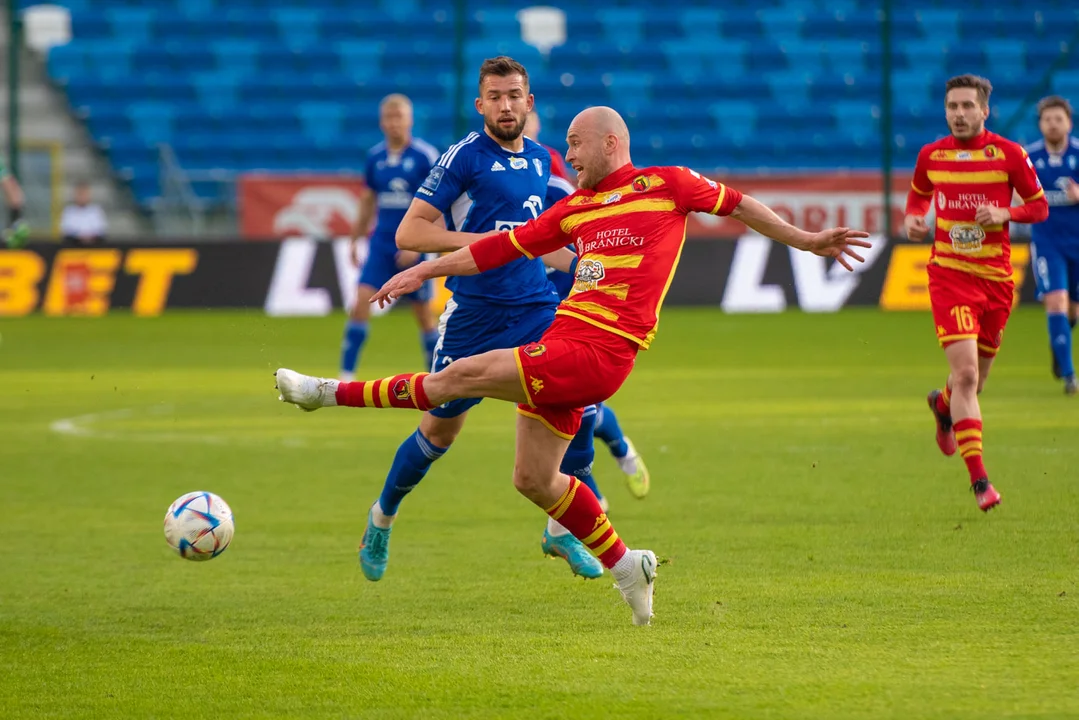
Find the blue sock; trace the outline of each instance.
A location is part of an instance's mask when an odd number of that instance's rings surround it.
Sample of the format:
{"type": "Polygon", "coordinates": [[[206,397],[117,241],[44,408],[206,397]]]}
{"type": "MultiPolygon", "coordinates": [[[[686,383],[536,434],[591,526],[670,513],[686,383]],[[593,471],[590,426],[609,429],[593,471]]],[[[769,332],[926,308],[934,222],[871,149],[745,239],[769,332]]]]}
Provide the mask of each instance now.
{"type": "Polygon", "coordinates": [[[625,441],[625,437],[614,412],[610,407],[600,404],[598,408],[597,420],[595,428],[595,436],[605,443],[616,458],[623,458],[628,454],[629,448],[625,441]]]}
{"type": "Polygon", "coordinates": [[[367,323],[349,319],[347,324],[342,345],[341,364],[341,371],[346,374],[355,372],[356,365],[363,345],[367,336],[367,323]]]}
{"type": "Polygon", "coordinates": [[[1063,378],[1071,378],[1075,373],[1072,355],[1072,338],[1067,313],[1049,313],[1048,317],[1048,328],[1052,349],[1063,378]]]}
{"type": "Polygon", "coordinates": [[[431,370],[433,363],[433,355],[440,335],[437,329],[421,333],[421,341],[425,351],[426,364],[425,369],[431,370]]]}
{"type": "Polygon", "coordinates": [[[582,418],[581,426],[568,447],[560,466],[560,471],[565,474],[573,476],[590,488],[598,500],[603,498],[602,494],[592,475],[592,468],[595,452],[593,439],[597,415],[596,411],[588,408],[582,418]]]}
{"type": "Polygon", "coordinates": [[[402,500],[422,480],[432,463],[444,455],[448,449],[435,446],[420,433],[418,429],[400,445],[386,479],[379,501],[382,512],[387,515],[395,515],[402,500]]]}

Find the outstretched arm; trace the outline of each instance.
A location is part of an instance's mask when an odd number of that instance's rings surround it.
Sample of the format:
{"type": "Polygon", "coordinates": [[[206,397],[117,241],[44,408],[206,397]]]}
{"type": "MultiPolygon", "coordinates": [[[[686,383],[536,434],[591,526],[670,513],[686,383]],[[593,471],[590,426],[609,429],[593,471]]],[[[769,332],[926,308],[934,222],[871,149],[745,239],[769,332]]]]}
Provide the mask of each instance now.
{"type": "Polygon", "coordinates": [[[827,229],[817,233],[810,233],[787,223],[768,207],[748,195],[743,194],[741,200],[730,215],[762,235],[799,250],[811,252],[817,255],[833,258],[848,270],[854,270],[844,255],[864,263],[864,259],[851,246],[871,248],[871,243],[857,238],[868,238],[868,233],[843,227],[827,229]]]}

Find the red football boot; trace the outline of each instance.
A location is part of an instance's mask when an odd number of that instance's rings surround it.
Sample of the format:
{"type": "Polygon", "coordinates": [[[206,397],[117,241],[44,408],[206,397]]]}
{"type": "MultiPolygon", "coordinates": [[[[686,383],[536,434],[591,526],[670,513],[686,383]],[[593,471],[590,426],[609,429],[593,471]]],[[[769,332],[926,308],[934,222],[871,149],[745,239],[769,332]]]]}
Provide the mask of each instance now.
{"type": "Polygon", "coordinates": [[[928,396],[927,400],[936,422],[936,441],[942,453],[947,456],[953,456],[957,449],[957,444],[950,415],[940,413],[937,408],[937,399],[941,394],[939,390],[933,390],[928,396]]]}
{"type": "Polygon", "coordinates": [[[982,478],[977,481],[971,486],[980,509],[985,512],[1000,504],[1001,500],[1001,495],[989,482],[987,478],[982,478]]]}

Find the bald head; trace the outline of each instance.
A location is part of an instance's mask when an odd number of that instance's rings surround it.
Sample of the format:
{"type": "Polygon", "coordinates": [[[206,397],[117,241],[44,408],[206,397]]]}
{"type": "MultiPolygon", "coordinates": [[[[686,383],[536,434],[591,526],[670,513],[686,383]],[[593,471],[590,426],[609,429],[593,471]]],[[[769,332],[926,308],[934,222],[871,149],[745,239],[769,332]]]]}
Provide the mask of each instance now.
{"type": "Polygon", "coordinates": [[[586,109],[577,115],[571,123],[567,135],[569,150],[565,159],[578,173],[578,186],[585,189],[591,189],[605,177],[618,168],[630,163],[630,141],[628,128],[622,117],[610,107],[598,106],[586,109]]]}

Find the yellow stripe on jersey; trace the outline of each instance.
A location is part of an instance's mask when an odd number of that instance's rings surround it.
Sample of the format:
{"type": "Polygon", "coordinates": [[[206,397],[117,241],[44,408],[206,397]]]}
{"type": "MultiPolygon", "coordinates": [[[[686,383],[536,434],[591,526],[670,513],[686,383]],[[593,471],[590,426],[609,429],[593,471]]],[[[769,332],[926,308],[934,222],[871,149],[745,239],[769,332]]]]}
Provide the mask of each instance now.
{"type": "Polygon", "coordinates": [[[943,184],[979,184],[1002,183],[1007,182],[1009,177],[1007,171],[999,170],[977,171],[951,171],[929,170],[927,174],[930,180],[934,185],[943,184]]]}
{"type": "Polygon", "coordinates": [[[625,300],[628,294],[630,288],[629,284],[621,283],[616,284],[596,286],[595,291],[610,295],[620,300],[625,300]]]}
{"type": "Polygon", "coordinates": [[[648,347],[648,343],[621,329],[613,327],[593,318],[569,310],[563,309],[566,303],[565,300],[556,312],[556,315],[562,315],[573,318],[620,336],[640,345],[646,350],[648,347]]]}
{"type": "Polygon", "coordinates": [[[1039,191],[1033,195],[1027,198],[1023,198],[1024,203],[1030,202],[1039,198],[1044,197],[1044,190],[1039,188],[1039,191]]]}
{"type": "Polygon", "coordinates": [[[596,303],[583,301],[564,300],[561,304],[562,307],[570,308],[594,315],[616,323],[619,318],[618,314],[596,303]]]}
{"type": "Polygon", "coordinates": [[[989,162],[999,161],[1005,158],[1005,154],[1001,148],[994,146],[994,153],[990,156],[986,155],[985,149],[939,149],[932,152],[931,159],[933,161],[989,162]]]}
{"type": "Polygon", "coordinates": [[[725,198],[726,190],[727,190],[726,186],[720,183],[719,186],[720,189],[718,198],[716,203],[710,214],[715,215],[719,212],[725,198]]]}
{"type": "Polygon", "coordinates": [[[581,224],[602,218],[637,212],[668,212],[674,210],[676,206],[673,200],[657,198],[644,198],[637,200],[612,204],[598,209],[581,211],[563,218],[560,225],[563,232],[569,234],[581,224]]]}
{"type": "Polygon", "coordinates": [[[991,258],[1003,256],[1003,245],[999,243],[986,244],[976,251],[960,251],[956,249],[949,243],[937,241],[934,246],[935,251],[938,255],[942,253],[959,257],[984,258],[991,258]]]}
{"type": "Polygon", "coordinates": [[[534,260],[534,256],[522,247],[516,238],[514,230],[511,229],[509,233],[509,238],[517,250],[530,260],[534,260]]]}
{"type": "MultiPolygon", "coordinates": [[[[608,191],[597,193],[591,196],[581,195],[573,195],[567,204],[570,206],[575,206],[601,204],[616,194],[626,195],[632,192],[637,192],[632,183],[608,191]]],[[[666,183],[660,175],[645,175],[649,189],[662,186],[666,183]]]]}
{"type": "Polygon", "coordinates": [[[949,257],[942,257],[938,256],[931,259],[930,263],[938,266],[965,272],[990,280],[1001,282],[1011,280],[1011,275],[1002,268],[981,263],[965,261],[949,257]]]}
{"type": "Polygon", "coordinates": [[[580,259],[583,261],[590,260],[594,260],[598,262],[606,269],[634,269],[639,267],[644,259],[644,255],[613,255],[609,256],[587,253],[580,259]]]}
{"type": "MultiPolygon", "coordinates": [[[[950,220],[944,219],[938,217],[936,221],[936,227],[949,232],[955,225],[963,225],[968,226],[974,224],[969,221],[950,220]]],[[[1003,230],[1003,225],[991,225],[987,226],[981,226],[986,233],[993,232],[999,232],[1003,230]]]]}
{"type": "Polygon", "coordinates": [[[684,222],[683,231],[683,236],[680,242],[678,251],[673,263],[668,277],[655,309],[656,323],[647,334],[644,343],[642,343],[643,347],[648,348],[653,340],[656,334],[658,326],[659,318],[663,303],[671,285],[678,266],[685,243],[688,224],[688,216],[684,222]]]}
{"type": "Polygon", "coordinates": [[[911,186],[912,190],[918,194],[925,196],[933,196],[933,190],[926,191],[919,188],[912,181],[911,186]]]}

